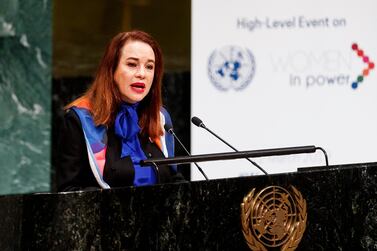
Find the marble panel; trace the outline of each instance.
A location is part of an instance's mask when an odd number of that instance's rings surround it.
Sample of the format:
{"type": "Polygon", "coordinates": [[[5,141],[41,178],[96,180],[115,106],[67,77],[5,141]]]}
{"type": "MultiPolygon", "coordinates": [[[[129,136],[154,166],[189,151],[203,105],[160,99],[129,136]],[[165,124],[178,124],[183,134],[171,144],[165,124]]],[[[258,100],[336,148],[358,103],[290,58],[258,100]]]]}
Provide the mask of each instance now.
{"type": "MultiPolygon", "coordinates": [[[[282,174],[179,183],[140,187],[131,187],[85,192],[50,193],[29,195],[7,196],[0,196],[0,234],[1,238],[0,250],[196,250],[249,250],[242,232],[240,204],[253,187],[259,191],[267,186],[296,187],[301,193],[307,204],[307,216],[306,229],[297,250],[376,250],[377,242],[377,163],[358,164],[326,167],[320,169],[282,174]]],[[[279,247],[268,250],[280,250],[279,247]]]]}
{"type": "Polygon", "coordinates": [[[50,158],[51,82],[51,0],[1,0],[0,5],[0,115],[1,119],[0,128],[0,183],[0,194],[6,194],[25,193],[50,190],[50,158]]]}

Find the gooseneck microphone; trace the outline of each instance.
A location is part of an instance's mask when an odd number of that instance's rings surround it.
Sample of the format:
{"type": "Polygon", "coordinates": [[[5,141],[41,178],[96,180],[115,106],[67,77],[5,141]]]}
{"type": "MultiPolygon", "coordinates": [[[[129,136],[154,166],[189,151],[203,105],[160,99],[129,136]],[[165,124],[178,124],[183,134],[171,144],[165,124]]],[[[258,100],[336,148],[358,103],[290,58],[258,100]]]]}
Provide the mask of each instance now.
{"type": "MultiPolygon", "coordinates": [[[[191,120],[193,124],[199,127],[203,128],[209,132],[217,138],[228,146],[232,149],[237,152],[239,152],[237,149],[232,146],[227,142],[219,136],[213,132],[208,128],[206,127],[202,121],[202,120],[197,117],[193,116],[191,120]]],[[[261,167],[256,163],[248,158],[246,158],[247,160],[255,166],[266,175],[268,175],[268,173],[261,167]]]]}
{"type": "Polygon", "coordinates": [[[320,150],[324,155],[326,164],[326,166],[329,166],[328,156],[326,151],[321,147],[316,147],[316,150],[320,150]]]}
{"type": "MultiPolygon", "coordinates": [[[[191,156],[190,152],[188,151],[184,145],[176,135],[173,129],[172,125],[168,124],[165,124],[164,127],[164,129],[174,137],[184,150],[188,155],[189,156],[191,156]]],[[[207,181],[209,180],[208,178],[200,166],[195,162],[194,163],[198,169],[207,181]]]]}

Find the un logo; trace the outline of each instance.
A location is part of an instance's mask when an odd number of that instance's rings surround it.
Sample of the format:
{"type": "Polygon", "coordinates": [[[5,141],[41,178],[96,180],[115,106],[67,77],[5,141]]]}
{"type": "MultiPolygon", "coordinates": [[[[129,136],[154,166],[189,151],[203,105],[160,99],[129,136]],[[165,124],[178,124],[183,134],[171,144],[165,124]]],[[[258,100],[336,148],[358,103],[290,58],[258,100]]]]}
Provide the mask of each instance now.
{"type": "Polygon", "coordinates": [[[220,49],[213,51],[209,58],[208,67],[208,74],[211,81],[215,87],[222,91],[226,91],[230,89],[233,89],[238,91],[244,89],[251,81],[255,73],[255,62],[254,57],[250,50],[236,46],[227,46],[220,49]]]}
{"type": "Polygon", "coordinates": [[[276,249],[280,247],[281,251],[295,250],[301,240],[306,227],[307,217],[307,210],[306,201],[298,190],[294,186],[290,186],[288,190],[279,186],[269,186],[257,193],[255,187],[245,196],[241,205],[241,215],[242,231],[249,248],[254,251],[266,251],[270,248],[276,249]]]}

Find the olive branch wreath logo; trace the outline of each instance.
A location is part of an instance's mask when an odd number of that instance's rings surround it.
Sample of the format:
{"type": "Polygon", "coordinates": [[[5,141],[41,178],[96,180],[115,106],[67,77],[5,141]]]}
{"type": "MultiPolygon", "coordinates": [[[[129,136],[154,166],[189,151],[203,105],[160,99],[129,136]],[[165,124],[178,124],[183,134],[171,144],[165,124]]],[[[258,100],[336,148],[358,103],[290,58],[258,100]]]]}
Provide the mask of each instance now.
{"type": "MultiPolygon", "coordinates": [[[[295,220],[292,224],[288,226],[288,230],[285,234],[289,235],[282,244],[278,245],[270,245],[273,247],[283,246],[281,248],[282,251],[290,251],[296,249],[301,240],[306,227],[307,215],[307,209],[305,200],[301,194],[294,186],[290,186],[292,194],[283,196],[288,196],[292,195],[294,201],[293,205],[297,211],[296,215],[295,220]]],[[[255,210],[255,206],[260,199],[259,196],[261,192],[258,195],[254,196],[256,188],[255,188],[250,191],[248,195],[244,197],[243,202],[241,205],[241,215],[242,231],[245,238],[247,244],[251,250],[256,251],[267,251],[267,249],[262,242],[253,232],[251,220],[256,214],[255,210]]],[[[264,189],[278,189],[286,191],[285,189],[280,187],[275,186],[271,186],[264,189]]]]}

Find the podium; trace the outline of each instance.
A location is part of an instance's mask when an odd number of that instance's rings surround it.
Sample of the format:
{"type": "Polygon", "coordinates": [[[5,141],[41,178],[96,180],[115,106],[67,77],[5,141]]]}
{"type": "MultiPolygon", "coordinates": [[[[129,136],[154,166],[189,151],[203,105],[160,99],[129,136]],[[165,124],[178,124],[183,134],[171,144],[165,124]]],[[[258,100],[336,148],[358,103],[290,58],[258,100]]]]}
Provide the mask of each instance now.
{"type": "MultiPolygon", "coordinates": [[[[160,185],[145,187],[126,187],[117,189],[80,192],[33,194],[4,196],[0,196],[0,250],[222,250],[250,250],[245,240],[242,230],[240,205],[247,194],[254,188],[259,190],[269,186],[287,187],[292,185],[301,193],[307,204],[307,214],[306,229],[296,250],[375,250],[377,246],[377,163],[364,163],[333,166],[311,169],[303,169],[299,172],[279,174],[160,185]]],[[[280,250],[278,247],[267,250],[280,250]]]]}

